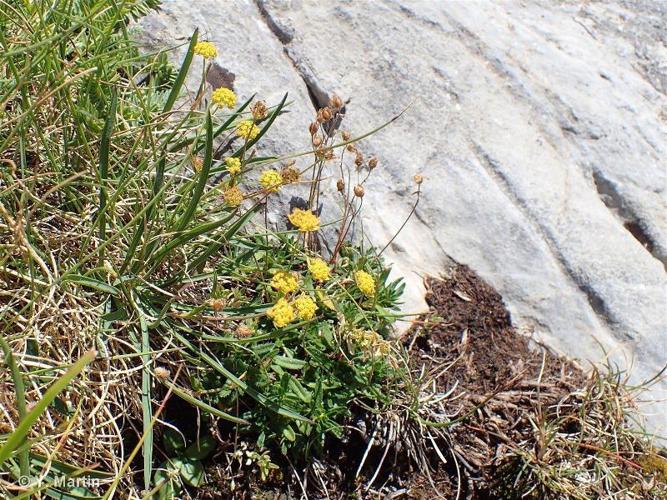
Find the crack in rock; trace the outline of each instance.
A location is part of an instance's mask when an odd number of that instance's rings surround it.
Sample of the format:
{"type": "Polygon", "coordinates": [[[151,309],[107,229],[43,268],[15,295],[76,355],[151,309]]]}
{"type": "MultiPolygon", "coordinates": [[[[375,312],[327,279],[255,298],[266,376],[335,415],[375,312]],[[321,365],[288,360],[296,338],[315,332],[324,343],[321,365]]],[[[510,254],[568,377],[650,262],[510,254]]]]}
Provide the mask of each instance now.
{"type": "Polygon", "coordinates": [[[621,223],[626,230],[632,235],[652,257],[661,262],[667,272],[667,258],[658,252],[656,243],[651,236],[646,230],[642,222],[628,205],[623,197],[612,181],[604,177],[603,173],[596,169],[592,171],[594,184],[600,198],[604,204],[621,223]]]}

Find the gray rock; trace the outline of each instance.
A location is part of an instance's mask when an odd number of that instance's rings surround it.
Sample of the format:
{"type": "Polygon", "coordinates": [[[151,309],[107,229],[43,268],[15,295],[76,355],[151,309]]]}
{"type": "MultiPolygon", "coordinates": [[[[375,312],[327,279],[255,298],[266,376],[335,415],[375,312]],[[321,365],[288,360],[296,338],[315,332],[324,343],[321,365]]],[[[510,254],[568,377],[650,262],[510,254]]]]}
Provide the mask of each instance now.
{"type": "MultiPolygon", "coordinates": [[[[661,2],[564,2],[538,1],[492,3],[388,0],[381,2],[314,2],[294,0],[249,2],[164,2],[162,12],[143,21],[144,35],[150,44],[169,45],[188,36],[196,25],[222,50],[217,62],[236,73],[240,95],[256,93],[274,103],[285,90],[291,92],[293,112],[281,119],[268,146],[280,152],[303,149],[307,143],[306,127],[315,107],[334,92],[350,100],[344,126],[360,135],[408,108],[399,120],[361,143],[362,150],[381,159],[366,188],[364,234],[376,246],[383,247],[401,225],[414,203],[412,175],[420,173],[426,178],[416,215],[386,251],[396,274],[406,277],[406,312],[424,311],[422,276],[441,273],[453,261],[468,264],[501,293],[517,325],[560,352],[597,363],[606,359],[631,369],[632,382],[649,379],[667,364],[667,98],[665,94],[667,9],[661,2]]],[[[655,401],[645,406],[653,430],[667,433],[667,382],[658,382],[649,395],[655,401]]]]}

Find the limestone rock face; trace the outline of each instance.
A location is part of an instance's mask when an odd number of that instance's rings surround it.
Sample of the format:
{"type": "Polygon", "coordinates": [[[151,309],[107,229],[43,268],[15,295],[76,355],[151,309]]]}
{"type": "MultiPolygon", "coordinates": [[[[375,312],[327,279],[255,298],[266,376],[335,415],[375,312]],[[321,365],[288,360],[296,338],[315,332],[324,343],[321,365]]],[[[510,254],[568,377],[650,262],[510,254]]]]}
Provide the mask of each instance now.
{"type": "MultiPolygon", "coordinates": [[[[399,119],[360,144],[365,153],[377,155],[380,161],[366,188],[364,236],[382,248],[404,221],[414,203],[414,174],[423,174],[422,197],[413,219],[385,252],[396,272],[407,280],[406,312],[424,311],[422,275],[442,273],[453,260],[468,265],[500,291],[517,325],[558,351],[580,359],[598,362],[608,359],[630,369],[633,382],[649,379],[667,365],[667,4],[658,0],[586,2],[538,0],[503,2],[384,0],[378,2],[282,0],[224,2],[165,0],[161,11],[142,20],[140,38],[152,47],[185,43],[195,27],[219,48],[218,64],[237,74],[236,87],[241,98],[255,94],[273,104],[289,91],[292,111],[280,118],[266,145],[278,152],[304,150],[308,143],[307,126],[315,111],[333,92],[349,100],[344,126],[358,136],[404,111],[399,119]]],[[[649,394],[655,401],[645,407],[653,431],[667,432],[667,382],[658,382],[649,394]]],[[[280,223],[281,209],[274,209],[273,222],[280,223]]]]}

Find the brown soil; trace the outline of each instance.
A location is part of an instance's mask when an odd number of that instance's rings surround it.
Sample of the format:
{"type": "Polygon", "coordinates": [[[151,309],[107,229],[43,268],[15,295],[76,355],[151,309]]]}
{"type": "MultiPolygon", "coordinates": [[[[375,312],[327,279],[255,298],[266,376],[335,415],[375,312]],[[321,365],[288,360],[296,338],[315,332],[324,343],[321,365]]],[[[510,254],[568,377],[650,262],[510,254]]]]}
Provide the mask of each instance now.
{"type": "MultiPolygon", "coordinates": [[[[502,464],[503,452],[532,433],[532,422],[547,416],[551,406],[583,383],[585,378],[581,370],[570,362],[537,345],[532,345],[527,337],[518,333],[512,326],[510,316],[497,292],[465,266],[457,266],[443,279],[429,279],[426,299],[431,309],[410,333],[407,340],[414,361],[421,366],[426,359],[432,371],[445,370],[436,380],[442,393],[454,389],[453,396],[447,404],[448,413],[462,422],[451,429],[450,436],[451,451],[459,469],[440,467],[433,478],[442,497],[456,498],[457,491],[461,498],[503,498],[494,492],[496,471],[502,464]]],[[[433,497],[433,487],[425,477],[419,477],[412,489],[413,498],[433,497]]]]}

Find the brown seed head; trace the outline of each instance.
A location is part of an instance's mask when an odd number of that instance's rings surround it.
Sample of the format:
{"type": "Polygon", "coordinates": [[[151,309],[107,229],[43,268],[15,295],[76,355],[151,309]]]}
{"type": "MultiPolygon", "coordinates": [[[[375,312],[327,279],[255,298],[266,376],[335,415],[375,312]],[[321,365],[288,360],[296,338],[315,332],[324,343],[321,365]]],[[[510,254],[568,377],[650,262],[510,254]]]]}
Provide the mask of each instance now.
{"type": "Polygon", "coordinates": [[[364,161],[363,155],[359,152],[357,151],[355,158],[355,166],[356,164],[359,168],[363,163],[363,159],[364,161]]]}
{"type": "Polygon", "coordinates": [[[170,375],[170,371],[163,367],[159,366],[155,368],[154,372],[156,377],[161,380],[165,380],[169,379],[170,375]]]}
{"type": "Polygon", "coordinates": [[[314,135],[312,139],[312,142],[315,147],[317,147],[321,145],[322,144],[322,140],[321,136],[317,135],[314,135]]]}
{"type": "Polygon", "coordinates": [[[224,308],[225,304],[224,300],[220,298],[213,298],[209,300],[209,304],[212,309],[216,312],[220,311],[224,308]]]}
{"type": "Polygon", "coordinates": [[[311,136],[314,136],[317,132],[319,128],[319,124],[317,122],[313,122],[309,125],[309,129],[311,136]]]}
{"type": "Polygon", "coordinates": [[[344,104],[342,99],[337,95],[335,94],[334,93],[329,102],[329,106],[335,109],[339,109],[343,107],[344,104]]]}
{"type": "Polygon", "coordinates": [[[201,170],[203,166],[203,160],[199,157],[193,157],[192,160],[192,164],[195,171],[196,172],[202,171],[201,170]]]}
{"type": "Polygon", "coordinates": [[[347,131],[342,131],[341,134],[343,140],[347,142],[348,141],[350,140],[351,136],[349,132],[347,131]]]}
{"type": "Polygon", "coordinates": [[[422,183],[424,179],[422,175],[416,174],[413,178],[416,184],[418,185],[422,184],[422,183]]]}
{"type": "Polygon", "coordinates": [[[281,175],[284,183],[287,184],[298,182],[300,178],[300,174],[299,170],[295,167],[293,163],[284,167],[281,171],[281,175]]]}
{"type": "Polygon", "coordinates": [[[369,159],[368,164],[369,169],[371,169],[371,170],[377,167],[378,161],[376,157],[373,157],[369,159]]]}
{"type": "Polygon", "coordinates": [[[249,337],[252,335],[253,331],[246,325],[242,323],[237,326],[237,327],[235,332],[236,336],[242,338],[249,337]]]}
{"type": "Polygon", "coordinates": [[[264,101],[256,101],[251,108],[251,112],[255,120],[262,120],[267,116],[268,112],[267,107],[264,101]]]}
{"type": "Polygon", "coordinates": [[[345,188],[345,183],[343,179],[341,178],[342,179],[338,179],[336,185],[337,189],[339,192],[343,192],[345,188]]]}
{"type": "Polygon", "coordinates": [[[329,121],[333,116],[331,109],[329,107],[325,107],[320,110],[322,117],[323,121],[329,121]]]}
{"type": "Polygon", "coordinates": [[[364,187],[360,185],[356,185],[354,188],[354,193],[357,197],[361,198],[364,196],[365,192],[364,187]]]}

